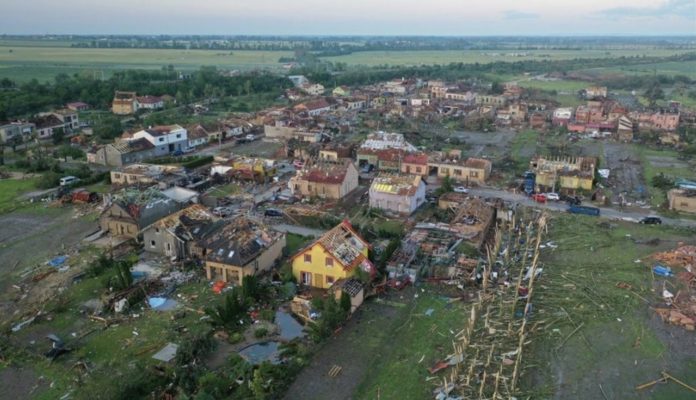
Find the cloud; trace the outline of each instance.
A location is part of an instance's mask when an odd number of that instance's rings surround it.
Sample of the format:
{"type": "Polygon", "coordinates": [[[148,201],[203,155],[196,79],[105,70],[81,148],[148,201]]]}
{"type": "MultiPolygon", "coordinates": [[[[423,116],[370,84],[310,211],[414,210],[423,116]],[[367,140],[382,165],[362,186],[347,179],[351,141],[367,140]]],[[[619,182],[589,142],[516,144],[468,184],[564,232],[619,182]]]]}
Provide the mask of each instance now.
{"type": "Polygon", "coordinates": [[[535,19],[539,17],[539,14],[514,10],[505,10],[504,13],[505,18],[510,20],[529,19],[535,19]]]}
{"type": "Polygon", "coordinates": [[[676,16],[694,19],[696,15],[696,1],[692,0],[667,0],[653,7],[616,7],[600,11],[599,14],[615,19],[623,17],[653,17],[676,16]]]}

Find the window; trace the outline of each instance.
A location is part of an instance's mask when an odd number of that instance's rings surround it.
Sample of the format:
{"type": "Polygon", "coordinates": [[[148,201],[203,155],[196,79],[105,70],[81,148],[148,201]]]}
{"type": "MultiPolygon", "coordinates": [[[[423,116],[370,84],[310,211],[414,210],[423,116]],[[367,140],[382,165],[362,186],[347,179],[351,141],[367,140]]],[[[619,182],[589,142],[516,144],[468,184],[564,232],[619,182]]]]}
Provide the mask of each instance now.
{"type": "Polygon", "coordinates": [[[156,229],[155,227],[155,231],[158,235],[160,233],[160,229],[157,227],[156,229]]]}
{"type": "Polygon", "coordinates": [[[326,267],[333,267],[334,263],[334,262],[333,258],[329,257],[326,257],[325,264],[326,267]]]}
{"type": "Polygon", "coordinates": [[[305,254],[304,257],[304,262],[307,263],[311,263],[312,261],[312,259],[311,254],[305,254]]]}
{"type": "Polygon", "coordinates": [[[334,277],[330,276],[327,275],[326,278],[326,284],[330,284],[329,285],[333,284],[335,280],[334,281],[334,277]]]}
{"type": "Polygon", "coordinates": [[[417,173],[421,173],[422,171],[421,167],[416,167],[416,171],[417,173]]]}
{"type": "Polygon", "coordinates": [[[181,134],[176,134],[176,138],[179,139],[181,138],[181,134]]]}
{"type": "Polygon", "coordinates": [[[158,141],[160,142],[164,142],[164,138],[159,138],[158,141]]]}
{"type": "Polygon", "coordinates": [[[478,178],[479,175],[478,171],[470,171],[470,177],[474,178],[478,178]]]}
{"type": "Polygon", "coordinates": [[[461,176],[462,174],[462,170],[460,169],[454,169],[453,172],[455,176],[461,176]]]}
{"type": "Polygon", "coordinates": [[[312,274],[308,272],[301,272],[301,283],[308,286],[312,284],[311,283],[312,274]]]}
{"type": "Polygon", "coordinates": [[[151,246],[152,248],[156,247],[156,243],[153,239],[151,242],[151,246]]]}

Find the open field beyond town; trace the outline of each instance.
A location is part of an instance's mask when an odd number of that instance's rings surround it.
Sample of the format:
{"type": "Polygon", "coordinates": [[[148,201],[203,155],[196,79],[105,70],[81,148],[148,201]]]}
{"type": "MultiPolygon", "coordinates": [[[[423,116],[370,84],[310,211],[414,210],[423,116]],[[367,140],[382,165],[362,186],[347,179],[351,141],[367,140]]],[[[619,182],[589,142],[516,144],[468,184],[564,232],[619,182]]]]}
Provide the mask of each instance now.
{"type": "Polygon", "coordinates": [[[323,58],[328,61],[346,63],[350,65],[364,65],[368,66],[387,65],[424,65],[458,63],[478,63],[507,62],[533,60],[563,60],[579,58],[605,58],[643,56],[667,56],[685,53],[688,51],[670,50],[650,48],[631,50],[616,49],[608,50],[476,50],[469,50],[465,51],[449,50],[399,51],[373,51],[357,52],[347,55],[328,57],[323,58]]]}
{"type": "Polygon", "coordinates": [[[53,46],[55,47],[40,47],[14,46],[4,43],[0,48],[0,78],[8,78],[23,81],[35,78],[42,81],[47,80],[60,73],[69,73],[82,72],[100,77],[102,72],[106,78],[116,71],[128,69],[160,69],[164,66],[172,65],[181,71],[192,71],[204,66],[214,66],[220,69],[231,70],[271,69],[280,68],[279,58],[291,56],[293,52],[243,50],[237,51],[215,50],[178,50],[156,49],[90,49],[53,46]]]}

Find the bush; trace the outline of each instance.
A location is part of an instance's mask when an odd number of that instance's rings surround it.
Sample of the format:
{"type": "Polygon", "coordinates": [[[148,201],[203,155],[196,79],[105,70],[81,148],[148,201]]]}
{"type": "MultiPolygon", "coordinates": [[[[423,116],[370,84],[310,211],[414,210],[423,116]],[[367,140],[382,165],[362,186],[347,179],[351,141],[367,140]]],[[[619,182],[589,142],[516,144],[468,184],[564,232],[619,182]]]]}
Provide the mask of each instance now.
{"type": "Polygon", "coordinates": [[[241,333],[237,332],[235,332],[229,336],[228,341],[231,344],[235,344],[241,342],[244,338],[244,337],[241,333]]]}
{"type": "Polygon", "coordinates": [[[265,309],[260,311],[259,315],[260,319],[271,322],[273,322],[275,317],[275,313],[274,310],[270,309],[265,309]]]}
{"type": "Polygon", "coordinates": [[[42,189],[48,189],[53,188],[59,185],[61,174],[54,172],[45,172],[39,179],[36,184],[37,188],[42,189]]]}
{"type": "Polygon", "coordinates": [[[255,330],[254,334],[255,338],[259,339],[264,337],[268,335],[268,330],[265,328],[260,328],[256,330],[255,330]]]}
{"type": "Polygon", "coordinates": [[[191,169],[199,167],[210,163],[213,162],[214,158],[213,156],[206,156],[189,161],[182,163],[182,166],[186,168],[191,169]]]}

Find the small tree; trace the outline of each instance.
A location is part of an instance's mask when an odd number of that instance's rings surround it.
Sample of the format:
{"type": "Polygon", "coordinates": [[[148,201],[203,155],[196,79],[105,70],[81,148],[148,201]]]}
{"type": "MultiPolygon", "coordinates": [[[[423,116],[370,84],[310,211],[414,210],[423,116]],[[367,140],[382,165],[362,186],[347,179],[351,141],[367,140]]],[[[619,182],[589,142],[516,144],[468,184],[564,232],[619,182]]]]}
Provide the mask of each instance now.
{"type": "Polygon", "coordinates": [[[348,292],[342,291],[340,299],[340,305],[341,309],[347,313],[349,313],[350,312],[352,307],[350,294],[346,293],[348,292]]]}

